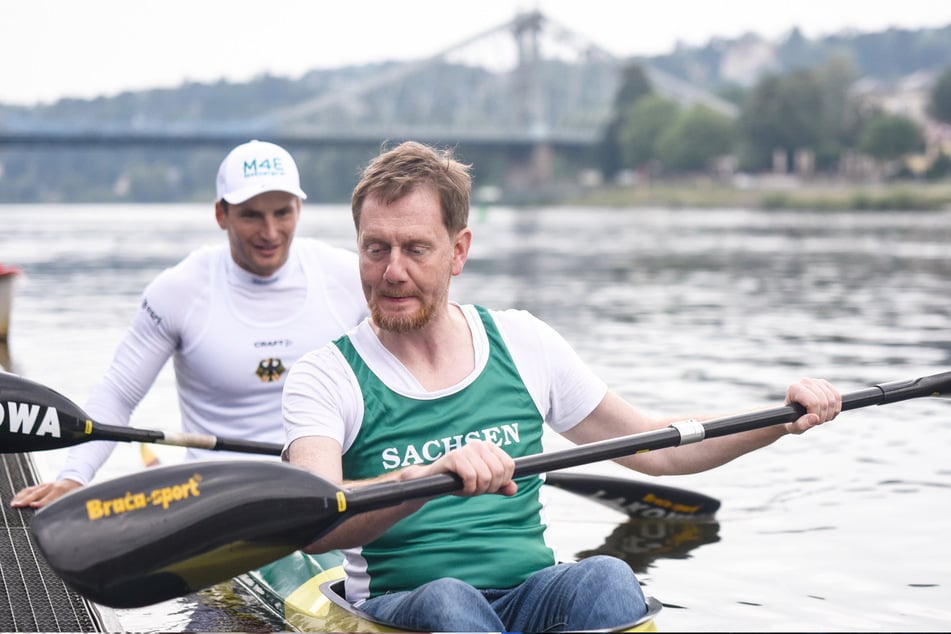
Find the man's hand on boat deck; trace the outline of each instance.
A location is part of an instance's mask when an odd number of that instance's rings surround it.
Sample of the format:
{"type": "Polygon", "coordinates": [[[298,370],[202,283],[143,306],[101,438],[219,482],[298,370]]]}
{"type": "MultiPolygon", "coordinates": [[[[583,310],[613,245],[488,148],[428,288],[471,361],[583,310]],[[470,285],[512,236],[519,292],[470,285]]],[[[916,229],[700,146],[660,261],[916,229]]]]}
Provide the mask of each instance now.
{"type": "Polygon", "coordinates": [[[806,413],[794,422],[785,424],[787,432],[793,434],[800,434],[811,428],[833,419],[840,413],[842,405],[841,395],[830,383],[822,379],[804,378],[788,387],[785,404],[798,403],[806,409],[806,413]]]}
{"type": "Polygon", "coordinates": [[[46,482],[24,488],[15,495],[11,502],[11,507],[27,507],[38,509],[47,505],[69,492],[82,486],[79,482],[69,479],[63,479],[52,482],[46,482]]]}
{"type": "Polygon", "coordinates": [[[513,458],[494,443],[478,440],[469,442],[461,447],[450,452],[429,465],[412,467],[403,471],[400,479],[410,479],[443,472],[454,472],[463,480],[463,488],[455,494],[461,496],[473,496],[488,493],[494,493],[509,496],[516,494],[517,484],[512,480],[515,466],[513,458]]]}

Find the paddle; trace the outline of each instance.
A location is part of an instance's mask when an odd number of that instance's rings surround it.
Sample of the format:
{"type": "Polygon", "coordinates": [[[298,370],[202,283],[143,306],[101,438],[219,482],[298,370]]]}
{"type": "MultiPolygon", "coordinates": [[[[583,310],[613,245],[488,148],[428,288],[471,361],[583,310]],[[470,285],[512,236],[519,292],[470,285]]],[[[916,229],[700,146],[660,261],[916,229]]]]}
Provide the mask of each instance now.
{"type": "Polygon", "coordinates": [[[546,475],[546,483],[578,495],[582,495],[633,518],[660,520],[710,520],[720,507],[720,501],[704,494],[672,486],[638,481],[626,478],[571,472],[551,472],[546,475]]]}
{"type": "MultiPolygon", "coordinates": [[[[280,456],[282,448],[281,444],[224,438],[204,434],[168,432],[104,424],[94,421],[76,404],[61,394],[43,385],[12,374],[0,373],[0,453],[17,453],[55,449],[97,440],[150,443],[280,456]]],[[[665,518],[704,518],[714,514],[720,505],[718,500],[702,494],[673,487],[656,485],[618,478],[569,473],[553,475],[549,483],[576,494],[592,497],[634,517],[665,518]]]]}
{"type": "Polygon", "coordinates": [[[178,446],[247,453],[280,455],[282,448],[281,444],[238,439],[231,439],[202,434],[153,430],[105,424],[93,421],[80,407],[61,394],[43,385],[9,373],[0,373],[0,453],[19,453],[62,448],[96,440],[155,443],[178,446]]]}
{"type": "MultiPolygon", "coordinates": [[[[445,473],[401,482],[385,482],[348,491],[307,471],[284,463],[253,461],[192,462],[153,469],[76,490],[37,512],[31,526],[34,540],[54,571],[70,586],[93,601],[112,607],[138,607],[181,596],[263,565],[307,545],[354,514],[395,505],[408,500],[452,493],[461,486],[457,475],[445,473]]],[[[515,460],[517,478],[651,450],[675,446],[796,420],[803,412],[802,406],[790,405],[724,417],[690,425],[679,425],[515,460]]],[[[922,378],[879,385],[843,395],[843,410],[951,393],[951,371],[922,378]]]]}

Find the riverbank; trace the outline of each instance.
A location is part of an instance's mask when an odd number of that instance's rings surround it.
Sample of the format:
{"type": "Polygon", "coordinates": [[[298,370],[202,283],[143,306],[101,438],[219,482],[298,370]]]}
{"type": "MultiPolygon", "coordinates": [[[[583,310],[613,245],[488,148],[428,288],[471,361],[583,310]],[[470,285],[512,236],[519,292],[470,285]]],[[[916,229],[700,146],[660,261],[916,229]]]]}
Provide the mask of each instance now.
{"type": "Polygon", "coordinates": [[[565,202],[570,205],[612,207],[660,207],[794,209],[825,210],[939,210],[951,207],[951,181],[928,182],[922,181],[905,181],[883,184],[857,184],[828,181],[810,181],[795,179],[762,179],[734,185],[710,180],[681,181],[605,187],[590,190],[565,202]]]}

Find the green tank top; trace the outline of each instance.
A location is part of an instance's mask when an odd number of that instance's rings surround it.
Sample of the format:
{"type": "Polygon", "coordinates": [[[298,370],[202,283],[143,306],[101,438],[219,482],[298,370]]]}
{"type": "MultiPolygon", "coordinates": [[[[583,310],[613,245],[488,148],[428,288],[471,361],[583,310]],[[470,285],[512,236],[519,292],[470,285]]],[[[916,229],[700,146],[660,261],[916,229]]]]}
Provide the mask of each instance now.
{"type": "MultiPolygon", "coordinates": [[[[357,376],[363,396],[365,410],[360,432],[343,457],[343,477],[347,480],[367,479],[411,465],[431,463],[446,452],[475,438],[494,442],[515,457],[541,452],[543,421],[487,309],[476,307],[487,332],[490,351],[487,366],[471,385],[453,394],[433,399],[415,399],[393,392],[369,369],[346,336],[334,341],[357,376]]],[[[385,534],[362,548],[367,564],[371,596],[412,589],[437,578],[452,576],[481,589],[514,587],[540,569],[555,563],[554,553],[545,543],[539,496],[540,476],[518,478],[518,493],[512,497],[489,495],[470,497],[445,496],[428,502],[421,510],[397,523],[385,534]]]]}

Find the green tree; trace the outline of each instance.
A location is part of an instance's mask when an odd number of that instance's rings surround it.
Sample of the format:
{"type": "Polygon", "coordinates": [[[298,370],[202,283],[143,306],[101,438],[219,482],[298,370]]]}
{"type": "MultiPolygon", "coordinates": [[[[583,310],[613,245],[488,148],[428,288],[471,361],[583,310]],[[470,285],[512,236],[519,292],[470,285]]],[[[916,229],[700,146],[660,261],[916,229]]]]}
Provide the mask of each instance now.
{"type": "Polygon", "coordinates": [[[657,141],[668,126],[677,118],[679,107],[675,102],[656,95],[648,95],[639,100],[629,111],[620,130],[620,147],[623,167],[638,168],[658,158],[657,141]]]}
{"type": "Polygon", "coordinates": [[[822,123],[824,98],[822,93],[823,85],[813,70],[799,70],[785,75],[767,75],[759,81],[744,104],[738,123],[738,132],[744,151],[743,162],[745,167],[753,169],[769,169],[774,150],[785,151],[790,159],[797,149],[817,147],[823,135],[822,123]]]}
{"type": "Polygon", "coordinates": [[[860,75],[853,61],[847,55],[832,55],[825,63],[816,68],[816,78],[820,87],[821,102],[819,118],[819,134],[815,148],[816,166],[821,170],[834,170],[844,150],[855,147],[864,118],[857,102],[851,97],[850,90],[855,81],[859,79],[860,75]]]}
{"type": "Polygon", "coordinates": [[[939,180],[951,176],[951,156],[941,151],[926,171],[926,178],[933,180],[939,180]]]}
{"type": "Polygon", "coordinates": [[[944,123],[951,124],[951,65],[940,74],[932,88],[929,98],[928,107],[928,114],[935,119],[944,123]]]}
{"type": "Polygon", "coordinates": [[[923,134],[919,126],[913,121],[907,117],[888,113],[880,113],[869,121],[862,131],[859,143],[860,150],[879,160],[895,160],[909,153],[917,151],[923,148],[924,142],[923,134]]]}
{"type": "Polygon", "coordinates": [[[663,130],[657,142],[658,155],[666,170],[689,172],[708,170],[715,159],[732,153],[735,139],[735,123],[733,119],[703,106],[696,106],[678,113],[674,121],[663,130]]]}
{"type": "Polygon", "coordinates": [[[614,99],[611,116],[602,134],[599,152],[599,162],[602,173],[606,178],[611,178],[623,166],[623,162],[620,140],[620,133],[629,112],[636,102],[645,96],[652,94],[654,90],[644,66],[635,63],[625,66],[622,71],[618,90],[614,99]]]}

